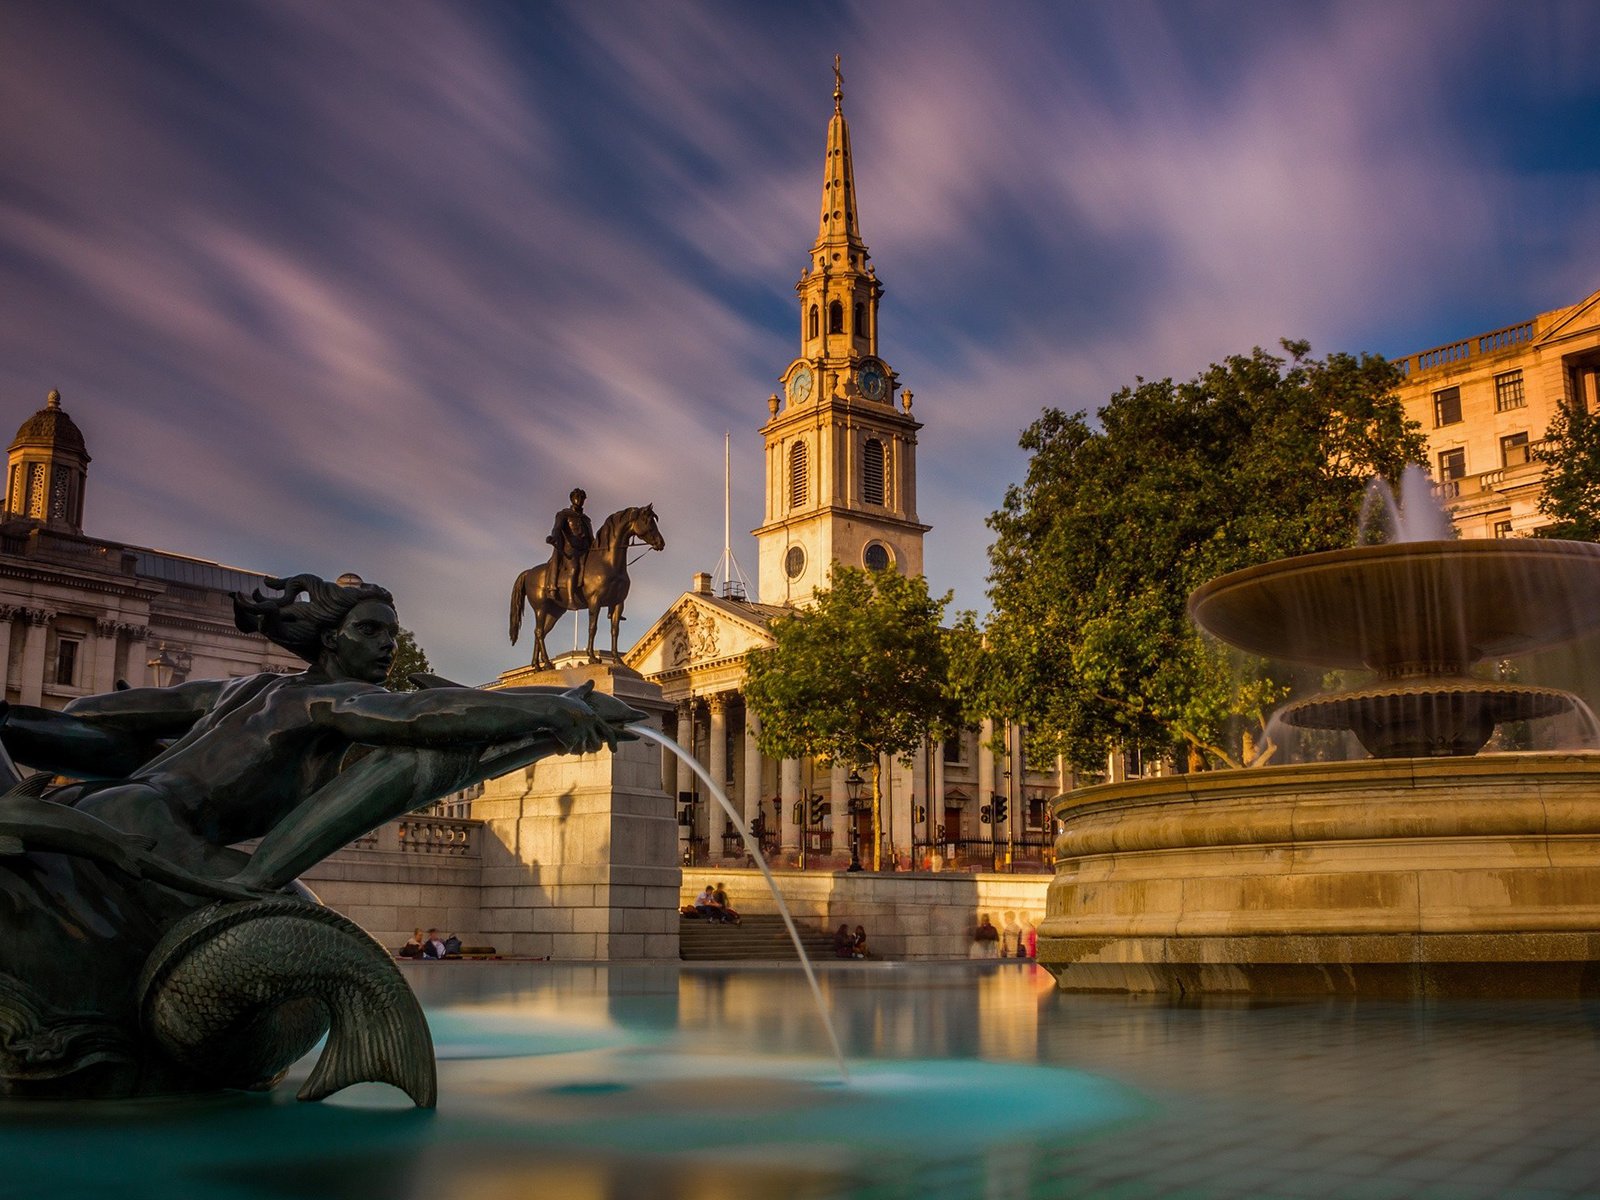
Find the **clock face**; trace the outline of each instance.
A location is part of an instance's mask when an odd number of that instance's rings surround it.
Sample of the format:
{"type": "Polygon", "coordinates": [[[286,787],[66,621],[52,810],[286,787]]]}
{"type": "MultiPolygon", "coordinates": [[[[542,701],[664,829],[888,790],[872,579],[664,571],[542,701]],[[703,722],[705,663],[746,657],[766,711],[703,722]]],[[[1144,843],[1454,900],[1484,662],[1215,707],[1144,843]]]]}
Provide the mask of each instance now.
{"type": "Polygon", "coordinates": [[[881,400],[885,394],[887,382],[882,370],[876,364],[868,364],[861,372],[859,378],[859,387],[864,396],[872,400],[881,400]]]}
{"type": "Polygon", "coordinates": [[[789,396],[792,403],[799,403],[808,399],[811,393],[813,384],[813,378],[811,370],[805,366],[801,366],[790,379],[788,387],[789,396]]]}
{"type": "Polygon", "coordinates": [[[802,574],[805,568],[805,554],[800,546],[791,546],[786,553],[784,561],[784,569],[790,579],[796,579],[802,574]]]}

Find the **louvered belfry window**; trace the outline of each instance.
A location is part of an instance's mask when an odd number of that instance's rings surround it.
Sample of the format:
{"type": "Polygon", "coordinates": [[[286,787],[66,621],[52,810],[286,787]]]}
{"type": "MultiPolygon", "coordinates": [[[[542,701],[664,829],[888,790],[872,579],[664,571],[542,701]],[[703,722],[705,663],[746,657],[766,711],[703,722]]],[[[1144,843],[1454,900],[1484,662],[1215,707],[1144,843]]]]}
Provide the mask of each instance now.
{"type": "Polygon", "coordinates": [[[885,504],[885,453],[883,443],[876,439],[868,439],[864,445],[863,496],[866,503],[881,506],[885,504]]]}
{"type": "Polygon", "coordinates": [[[804,442],[796,442],[791,448],[789,456],[790,490],[790,508],[801,508],[806,503],[808,490],[807,464],[807,449],[804,442]]]}

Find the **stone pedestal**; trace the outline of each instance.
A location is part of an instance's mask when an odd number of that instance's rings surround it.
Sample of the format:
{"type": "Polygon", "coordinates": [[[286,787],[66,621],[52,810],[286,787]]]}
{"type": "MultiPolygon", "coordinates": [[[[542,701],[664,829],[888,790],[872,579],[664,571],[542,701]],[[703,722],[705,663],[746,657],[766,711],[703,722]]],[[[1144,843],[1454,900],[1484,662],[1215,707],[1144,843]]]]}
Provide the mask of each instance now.
{"type": "MultiPolygon", "coordinates": [[[[487,782],[473,806],[473,816],[485,822],[482,845],[482,933],[503,953],[585,961],[677,960],[678,956],[678,896],[682,873],[676,851],[677,830],[673,800],[661,790],[660,747],[640,739],[589,755],[549,757],[526,769],[487,782]]],[[[586,682],[651,715],[648,724],[659,730],[667,710],[660,689],[620,663],[583,664],[536,672],[526,667],[502,673],[495,687],[578,686],[586,682]]]]}

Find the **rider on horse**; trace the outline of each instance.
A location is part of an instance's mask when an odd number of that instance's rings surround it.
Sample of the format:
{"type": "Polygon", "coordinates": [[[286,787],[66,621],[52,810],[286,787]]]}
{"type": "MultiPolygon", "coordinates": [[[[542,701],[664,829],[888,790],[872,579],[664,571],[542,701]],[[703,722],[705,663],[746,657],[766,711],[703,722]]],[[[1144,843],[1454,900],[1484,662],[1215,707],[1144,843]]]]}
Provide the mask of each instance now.
{"type": "Polygon", "coordinates": [[[591,519],[582,511],[587,495],[581,488],[574,488],[569,496],[570,506],[558,512],[551,535],[545,540],[554,547],[546,574],[548,596],[569,608],[583,608],[586,602],[580,591],[584,560],[595,539],[591,519]]]}

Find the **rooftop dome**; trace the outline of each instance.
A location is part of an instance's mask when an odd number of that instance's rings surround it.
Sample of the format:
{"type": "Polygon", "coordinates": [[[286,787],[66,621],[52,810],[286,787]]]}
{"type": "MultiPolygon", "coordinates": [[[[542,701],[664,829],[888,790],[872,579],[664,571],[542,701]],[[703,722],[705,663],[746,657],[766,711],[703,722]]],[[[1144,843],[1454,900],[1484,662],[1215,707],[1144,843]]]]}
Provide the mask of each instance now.
{"type": "Polygon", "coordinates": [[[36,412],[21,425],[8,450],[14,451],[26,445],[49,444],[82,456],[87,462],[88,456],[83,435],[71,418],[60,406],[60,393],[53,389],[48,395],[46,407],[36,412]]]}

